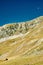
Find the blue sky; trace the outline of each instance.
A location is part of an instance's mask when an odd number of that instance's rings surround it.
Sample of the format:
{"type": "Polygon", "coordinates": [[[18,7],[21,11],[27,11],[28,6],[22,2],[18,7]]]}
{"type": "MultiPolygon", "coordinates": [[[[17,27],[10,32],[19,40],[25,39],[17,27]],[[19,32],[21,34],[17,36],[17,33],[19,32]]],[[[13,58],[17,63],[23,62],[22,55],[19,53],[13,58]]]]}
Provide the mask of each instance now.
{"type": "Polygon", "coordinates": [[[5,24],[10,23],[18,22],[30,20],[35,18],[39,16],[43,16],[43,0],[0,0],[0,26],[5,24]]]}

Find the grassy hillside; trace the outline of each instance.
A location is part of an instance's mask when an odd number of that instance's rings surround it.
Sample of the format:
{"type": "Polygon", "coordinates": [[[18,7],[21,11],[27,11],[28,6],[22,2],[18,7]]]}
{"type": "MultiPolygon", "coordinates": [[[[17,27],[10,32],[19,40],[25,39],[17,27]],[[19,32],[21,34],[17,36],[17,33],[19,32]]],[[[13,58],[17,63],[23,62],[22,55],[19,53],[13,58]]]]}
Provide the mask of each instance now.
{"type": "Polygon", "coordinates": [[[16,30],[16,32],[13,27],[13,29],[11,28],[9,29],[10,26],[13,26],[17,23],[13,24],[9,24],[5,25],[0,28],[0,65],[43,65],[43,16],[40,17],[35,19],[30,21],[31,22],[26,21],[28,22],[18,23],[19,26],[16,30]],[[12,32],[12,36],[10,32],[10,30],[12,32]],[[6,32],[7,29],[8,35],[6,32]],[[22,27],[21,25],[22,23],[22,27]],[[3,32],[2,30],[3,28],[3,32]],[[2,33],[4,34],[1,34],[2,33]]]}

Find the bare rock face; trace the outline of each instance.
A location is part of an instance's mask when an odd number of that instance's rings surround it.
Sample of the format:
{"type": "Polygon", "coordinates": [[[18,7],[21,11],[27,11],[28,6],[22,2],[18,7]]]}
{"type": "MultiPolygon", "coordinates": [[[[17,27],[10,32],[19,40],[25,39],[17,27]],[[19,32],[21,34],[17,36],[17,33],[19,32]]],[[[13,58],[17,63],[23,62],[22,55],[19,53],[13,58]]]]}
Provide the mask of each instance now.
{"type": "Polygon", "coordinates": [[[14,35],[16,34],[16,35],[21,33],[24,34],[28,32],[28,31],[36,26],[43,21],[43,16],[40,17],[35,19],[32,19],[34,20],[24,22],[18,23],[7,24],[1,27],[0,28],[0,38],[2,38],[14,35]]]}

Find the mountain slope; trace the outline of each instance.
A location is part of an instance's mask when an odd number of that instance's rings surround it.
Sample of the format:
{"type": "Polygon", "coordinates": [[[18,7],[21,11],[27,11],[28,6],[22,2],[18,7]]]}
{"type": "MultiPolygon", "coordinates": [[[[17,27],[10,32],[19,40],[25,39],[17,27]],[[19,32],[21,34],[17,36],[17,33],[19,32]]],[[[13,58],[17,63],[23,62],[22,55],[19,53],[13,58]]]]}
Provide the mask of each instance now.
{"type": "Polygon", "coordinates": [[[43,16],[37,18],[33,20],[32,19],[29,23],[29,21],[25,22],[21,23],[23,22],[19,23],[16,23],[4,25],[5,26],[0,27],[0,65],[13,65],[11,64],[16,65],[35,65],[33,64],[38,65],[40,65],[38,64],[43,65],[43,16]],[[8,61],[6,61],[6,58],[8,58],[8,61]]]}

